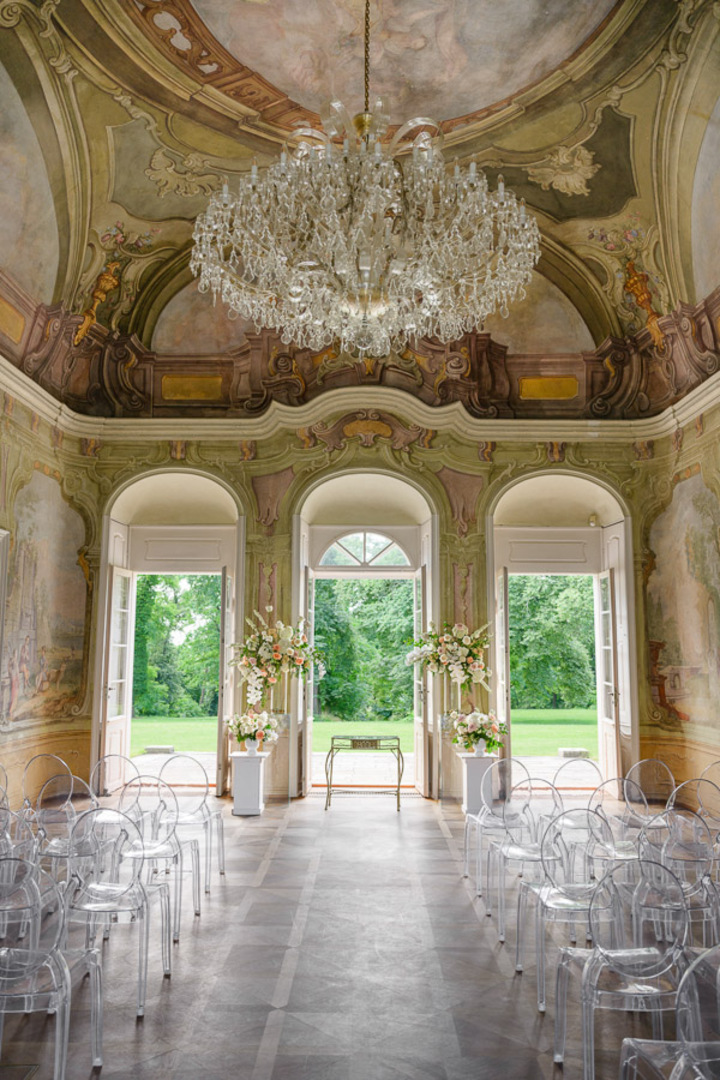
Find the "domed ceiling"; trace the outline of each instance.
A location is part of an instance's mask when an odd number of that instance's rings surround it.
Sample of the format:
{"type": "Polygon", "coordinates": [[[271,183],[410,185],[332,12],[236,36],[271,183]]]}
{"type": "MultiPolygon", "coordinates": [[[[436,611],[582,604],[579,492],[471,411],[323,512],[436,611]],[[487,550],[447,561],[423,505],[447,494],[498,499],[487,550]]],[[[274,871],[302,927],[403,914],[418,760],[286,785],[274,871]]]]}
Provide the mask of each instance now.
{"type": "MultiPolygon", "coordinates": [[[[382,97],[394,124],[417,115],[445,121],[482,111],[545,77],[586,44],[614,6],[611,0],[527,0],[395,0],[385,0],[371,7],[371,93],[382,97]]],[[[194,0],[193,7],[215,38],[234,57],[307,109],[319,113],[327,99],[339,97],[354,113],[362,105],[364,0],[240,0],[194,0]]]]}
{"type": "Polygon", "coordinates": [[[541,257],[533,287],[505,321],[495,316],[481,333],[440,349],[433,341],[367,365],[329,350],[317,357],[303,354],[249,323],[228,323],[223,308],[198,291],[189,269],[194,220],[223,181],[274,161],[295,127],[312,122],[332,95],[354,112],[362,105],[364,0],[65,0],[39,5],[31,0],[0,0],[0,132],[7,169],[0,195],[0,353],[72,408],[105,416],[233,415],[266,409],[273,399],[296,405],[338,385],[394,385],[438,406],[457,399],[478,416],[640,416],[663,407],[708,374],[719,324],[714,307],[697,309],[720,282],[716,218],[709,210],[720,170],[717,103],[720,84],[720,20],[712,0],[371,0],[371,97],[382,95],[393,125],[423,114],[442,123],[446,160],[476,161],[494,187],[499,173],[536,216],[541,232],[541,257]],[[680,305],[696,311],[691,329],[684,328],[680,305]]]}

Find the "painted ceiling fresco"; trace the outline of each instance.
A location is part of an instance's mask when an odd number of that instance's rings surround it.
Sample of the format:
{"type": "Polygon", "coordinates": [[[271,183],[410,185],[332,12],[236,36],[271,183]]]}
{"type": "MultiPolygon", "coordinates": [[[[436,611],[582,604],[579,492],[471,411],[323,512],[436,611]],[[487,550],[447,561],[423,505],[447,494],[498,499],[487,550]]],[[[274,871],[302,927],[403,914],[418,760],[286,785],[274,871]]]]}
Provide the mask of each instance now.
{"type": "MultiPolygon", "coordinates": [[[[405,356],[363,372],[352,357],[285,357],[280,342],[227,319],[224,309],[198,293],[189,270],[194,220],[223,182],[275,160],[294,125],[306,123],[333,93],[355,110],[362,86],[362,0],[67,0],[39,5],[32,0],[0,0],[0,151],[4,180],[0,193],[0,353],[73,408],[110,415],[172,415],[182,398],[184,414],[222,415],[225,408],[266,408],[273,399],[296,401],[280,368],[309,372],[319,387],[385,379],[423,396],[436,381],[437,345],[417,342],[423,373],[405,356]],[[213,406],[189,398],[195,375],[213,370],[221,393],[213,406]]],[[[500,174],[537,217],[542,256],[526,301],[515,305],[508,320],[490,319],[482,334],[448,346],[448,356],[530,359],[482,382],[508,388],[505,400],[477,406],[523,417],[518,378],[532,375],[535,356],[545,378],[554,371],[580,381],[575,415],[614,415],[611,398],[639,415],[708,376],[720,328],[706,301],[720,285],[716,206],[720,162],[717,103],[720,84],[720,21],[711,0],[371,0],[372,92],[383,94],[396,122],[422,113],[442,121],[447,161],[476,161],[494,187],[500,174]],[[660,392],[635,376],[632,405],[618,385],[633,366],[606,358],[642,356],[643,371],[668,374],[660,392]],[[700,305],[695,323],[686,325],[683,305],[700,305]],[[591,395],[587,364],[598,367],[591,395]],[[667,348],[679,351],[683,374],[667,348]]],[[[541,399],[531,405],[535,416],[567,415],[568,404],[541,399]]]]}
{"type": "MultiPolygon", "coordinates": [[[[442,120],[486,108],[544,77],[581,47],[615,5],[612,0],[502,0],[381,0],[371,5],[371,94],[381,96],[395,124],[416,115],[442,120]]],[[[194,0],[193,6],[218,40],[237,58],[307,108],[318,112],[330,97],[338,97],[355,113],[362,105],[364,0],[194,0]]]]}

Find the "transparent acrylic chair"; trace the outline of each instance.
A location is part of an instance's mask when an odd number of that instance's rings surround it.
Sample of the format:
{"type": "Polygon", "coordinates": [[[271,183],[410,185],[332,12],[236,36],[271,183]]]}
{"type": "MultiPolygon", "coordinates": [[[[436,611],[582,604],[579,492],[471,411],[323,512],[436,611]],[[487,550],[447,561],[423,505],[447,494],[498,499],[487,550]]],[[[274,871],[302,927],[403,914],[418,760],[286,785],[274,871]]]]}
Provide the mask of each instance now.
{"type": "Polygon", "coordinates": [[[104,803],[109,800],[114,802],[113,796],[127,783],[139,776],[140,772],[133,760],[125,755],[109,754],[98,759],[90,774],[89,786],[95,798],[104,803]]]}
{"type": "Polygon", "coordinates": [[[62,774],[48,780],[43,786],[38,796],[35,811],[35,827],[37,838],[37,856],[42,867],[52,874],[57,882],[66,881],[72,829],[77,818],[87,810],[96,807],[97,803],[87,783],[80,778],[62,774]]]}
{"type": "Polygon", "coordinates": [[[706,821],[691,810],[669,809],[651,819],[639,835],[638,846],[640,857],[662,863],[674,873],[681,883],[690,921],[688,945],[694,944],[697,935],[703,947],[707,948],[720,942],[720,908],[718,904],[718,894],[711,877],[715,858],[714,838],[706,821]]]}
{"type": "Polygon", "coordinates": [[[529,780],[529,772],[522,762],[513,758],[502,758],[492,764],[485,773],[481,785],[481,808],[476,814],[466,814],[464,834],[464,878],[469,876],[471,833],[475,829],[475,871],[476,895],[481,897],[483,890],[482,872],[483,852],[483,839],[485,835],[504,836],[503,813],[503,805],[508,799],[514,785],[524,780],[529,780]]]}
{"type": "Polygon", "coordinates": [[[684,974],[678,987],[676,1008],[676,1041],[669,1041],[627,1038],[623,1041],[620,1063],[620,1080],[717,1080],[720,1076],[720,945],[711,949],[702,951],[693,961],[684,974]]]}
{"type": "Polygon", "coordinates": [[[214,807],[210,804],[209,781],[206,770],[200,761],[191,755],[178,753],[171,756],[164,763],[160,771],[160,778],[170,783],[170,775],[181,767],[182,783],[172,785],[178,801],[179,814],[176,828],[185,831],[202,829],[204,841],[205,889],[206,895],[210,893],[213,823],[217,833],[218,868],[221,875],[225,874],[224,843],[224,830],[221,808],[214,807]]]}
{"type": "Polygon", "coordinates": [[[542,865],[540,840],[547,825],[564,810],[561,796],[550,782],[543,779],[531,777],[515,786],[502,807],[504,835],[497,840],[491,840],[488,856],[488,895],[486,903],[486,914],[491,915],[491,898],[494,870],[497,874],[498,940],[505,942],[506,877],[509,864],[517,864],[521,875],[525,876],[529,870],[537,876],[542,876],[542,865]]]}
{"type": "Polygon", "coordinates": [[[47,781],[55,777],[65,776],[70,779],[73,773],[65,761],[56,755],[48,754],[40,754],[32,757],[25,766],[22,777],[22,805],[19,811],[24,814],[29,821],[34,821],[35,808],[38,794],[47,781]]]}
{"type": "Polygon", "coordinates": [[[13,857],[32,862],[36,862],[37,838],[32,828],[21,814],[15,813],[4,807],[0,807],[0,857],[4,858],[13,857]]]}
{"type": "Polygon", "coordinates": [[[599,882],[590,901],[589,926],[593,945],[591,949],[561,947],[557,971],[554,1061],[562,1064],[565,1054],[568,982],[572,966],[579,970],[582,1021],[583,1071],[584,1080],[595,1080],[594,1034],[594,1016],[596,1009],[648,1012],[652,1019],[654,1037],[662,1038],[662,1014],[675,1009],[678,984],[689,963],[685,949],[689,920],[682,884],[670,870],[658,863],[638,859],[615,867],[599,882]]]}
{"type": "Polygon", "coordinates": [[[603,867],[603,852],[598,850],[597,857],[601,864],[596,869],[595,877],[601,878],[609,866],[625,859],[632,860],[638,857],[637,840],[640,830],[654,815],[650,810],[642,790],[636,783],[620,778],[612,778],[600,785],[592,795],[589,801],[589,808],[599,813],[609,825],[614,837],[613,849],[605,854],[603,867]]]}
{"type": "Polygon", "coordinates": [[[707,822],[709,829],[717,836],[720,832],[720,787],[710,779],[705,777],[690,779],[678,785],[673,791],[667,801],[666,809],[689,809],[694,811],[707,822]]]}
{"type": "MultiPolygon", "coordinates": [[[[639,761],[628,770],[625,779],[638,785],[641,790],[648,805],[656,811],[664,808],[671,794],[677,785],[672,772],[667,764],[658,758],[647,758],[639,761]]],[[[630,789],[628,801],[632,804],[633,789],[630,789]]]]}
{"type": "Polygon", "coordinates": [[[603,775],[597,763],[589,758],[569,758],[560,765],[553,776],[552,783],[561,792],[565,809],[570,809],[574,805],[586,807],[592,794],[603,782],[603,775]]]}
{"type": "Polygon", "coordinates": [[[603,854],[614,845],[612,833],[606,821],[597,812],[577,807],[564,811],[552,820],[545,830],[540,843],[543,880],[534,882],[523,879],[520,883],[517,912],[516,971],[522,972],[524,964],[524,944],[527,922],[527,904],[530,897],[535,899],[535,927],[538,1010],[544,1013],[546,1006],[546,926],[550,923],[568,924],[570,941],[575,945],[578,925],[587,939],[589,934],[589,905],[597,883],[591,873],[600,848],[603,854]]]}
{"type": "Polygon", "coordinates": [[[147,881],[152,882],[162,870],[173,870],[173,940],[178,943],[180,936],[184,866],[184,848],[190,853],[194,907],[195,915],[200,916],[200,877],[198,840],[192,839],[182,842],[177,837],[178,803],[174,791],[160,777],[141,775],[125,785],[120,794],[118,808],[129,815],[139,827],[143,841],[142,848],[124,848],[123,858],[139,861],[143,863],[147,881]]]}
{"type": "Polygon", "coordinates": [[[59,887],[51,877],[34,864],[22,859],[0,859],[0,923],[3,933],[0,955],[0,1041],[5,1014],[41,1011],[55,1014],[54,1080],[65,1080],[72,982],[89,974],[91,1006],[91,1046],[93,1067],[102,1067],[102,987],[99,954],[95,949],[64,949],[65,929],[65,911],[59,887]]]}
{"type": "Polygon", "coordinates": [[[85,812],[77,820],[71,834],[70,872],[66,895],[67,919],[85,923],[88,942],[93,943],[99,931],[107,939],[111,922],[127,920],[139,924],[137,1014],[143,1017],[146,1000],[151,901],[157,900],[160,907],[163,973],[168,977],[171,973],[169,886],[165,881],[143,884],[144,848],[142,835],[136,823],[121,811],[106,806],[85,812]]]}

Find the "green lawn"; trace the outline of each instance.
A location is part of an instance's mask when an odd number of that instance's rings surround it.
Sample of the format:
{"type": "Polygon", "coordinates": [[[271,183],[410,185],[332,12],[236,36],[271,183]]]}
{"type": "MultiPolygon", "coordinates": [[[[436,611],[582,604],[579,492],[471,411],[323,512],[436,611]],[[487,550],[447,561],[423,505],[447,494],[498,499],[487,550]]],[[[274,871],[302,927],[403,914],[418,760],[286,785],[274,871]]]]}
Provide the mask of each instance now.
{"type": "MultiPolygon", "coordinates": [[[[593,709],[567,709],[563,710],[514,710],[512,717],[512,751],[515,756],[554,755],[560,746],[585,747],[595,759],[598,755],[597,712],[593,709]]],[[[131,729],[131,755],[141,754],[147,745],[173,745],[176,751],[216,751],[217,720],[213,717],[187,718],[144,717],[133,719],[131,729]]],[[[332,735],[366,734],[399,735],[403,753],[413,752],[413,722],[380,721],[351,723],[334,720],[315,722],[313,732],[313,749],[319,752],[328,752],[332,735]]]]}
{"type": "Polygon", "coordinates": [[[559,747],[585,747],[590,753],[590,758],[598,759],[598,730],[596,709],[530,710],[516,710],[512,711],[512,756],[555,755],[559,747]]]}

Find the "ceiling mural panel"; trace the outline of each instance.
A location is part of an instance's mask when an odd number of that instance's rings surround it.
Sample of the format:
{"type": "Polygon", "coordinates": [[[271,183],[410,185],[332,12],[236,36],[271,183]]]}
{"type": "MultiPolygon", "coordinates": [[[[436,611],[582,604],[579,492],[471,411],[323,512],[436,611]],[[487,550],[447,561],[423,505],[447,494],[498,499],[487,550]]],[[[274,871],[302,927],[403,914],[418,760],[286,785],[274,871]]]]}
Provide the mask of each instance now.
{"type": "Polygon", "coordinates": [[[193,281],[175,295],[163,309],[159,317],[153,334],[152,347],[155,352],[170,355],[214,355],[236,349],[246,342],[246,331],[254,332],[254,326],[241,319],[230,320],[223,306],[213,306],[211,296],[198,293],[197,281],[193,281]]]}
{"type": "Polygon", "coordinates": [[[17,283],[35,298],[48,303],[52,300],[59,256],[58,230],[52,194],[39,142],[20,98],[4,67],[0,64],[0,174],[2,181],[0,192],[0,266],[12,273],[17,283]]]}
{"type": "Polygon", "coordinates": [[[580,314],[559,288],[536,272],[527,291],[527,298],[513,306],[507,319],[496,315],[487,320],[485,329],[491,333],[494,340],[506,346],[509,354],[523,354],[541,351],[548,353],[574,353],[593,350],[595,346],[592,336],[580,314]]]}
{"type": "Polygon", "coordinates": [[[720,246],[718,242],[717,227],[720,204],[720,98],[711,116],[702,145],[696,169],[693,192],[692,225],[693,270],[695,279],[695,292],[698,299],[704,296],[715,287],[720,279],[720,246]]]}
{"type": "MultiPolygon", "coordinates": [[[[394,123],[418,115],[445,120],[488,107],[546,76],[584,44],[614,6],[614,0],[545,0],[417,0],[379,0],[371,5],[371,95],[381,95],[394,123]]],[[[363,71],[363,1],[357,0],[194,0],[193,6],[220,43],[241,61],[307,108],[318,112],[329,97],[339,97],[353,113],[362,105],[363,71]]]]}

